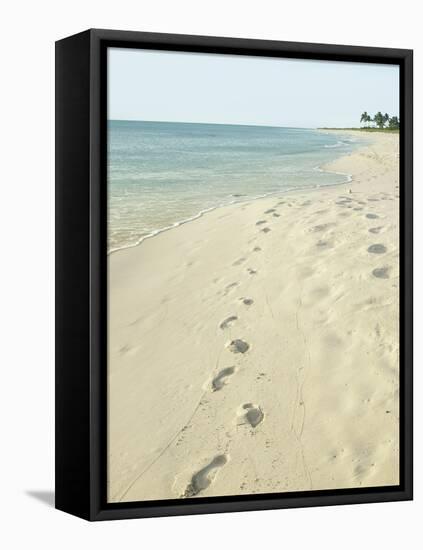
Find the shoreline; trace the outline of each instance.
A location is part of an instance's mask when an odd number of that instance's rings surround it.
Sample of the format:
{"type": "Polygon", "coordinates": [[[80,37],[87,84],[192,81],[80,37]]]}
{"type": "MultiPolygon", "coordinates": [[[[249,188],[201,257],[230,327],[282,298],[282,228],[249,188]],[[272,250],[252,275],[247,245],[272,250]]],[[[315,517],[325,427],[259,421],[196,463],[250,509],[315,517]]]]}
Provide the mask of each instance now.
{"type": "Polygon", "coordinates": [[[191,222],[179,226],[179,231],[164,231],[138,245],[109,255],[109,426],[108,493],[110,502],[360,487],[398,484],[398,418],[398,136],[373,133],[369,144],[322,167],[353,174],[351,182],[251,199],[215,209],[191,222]]]}
{"type": "MultiPolygon", "coordinates": [[[[353,174],[338,172],[324,168],[328,163],[315,166],[314,170],[346,177],[348,181],[331,184],[321,185],[315,187],[291,188],[284,190],[279,190],[260,196],[245,198],[245,200],[235,200],[224,204],[220,204],[201,211],[189,218],[178,221],[171,225],[155,230],[151,233],[141,236],[135,244],[127,244],[120,247],[108,250],[107,255],[109,256],[123,250],[134,248],[141,245],[145,240],[150,239],[160,234],[179,227],[188,223],[191,223],[209,213],[221,208],[223,208],[252,201],[264,199],[280,194],[294,193],[304,191],[314,191],[321,188],[341,186],[351,182],[353,178],[353,174]]],[[[339,131],[340,134],[353,135],[353,131],[339,131]]],[[[340,155],[337,160],[342,159],[345,155],[340,155]]],[[[316,129],[317,132],[323,129],[316,129]]]]}

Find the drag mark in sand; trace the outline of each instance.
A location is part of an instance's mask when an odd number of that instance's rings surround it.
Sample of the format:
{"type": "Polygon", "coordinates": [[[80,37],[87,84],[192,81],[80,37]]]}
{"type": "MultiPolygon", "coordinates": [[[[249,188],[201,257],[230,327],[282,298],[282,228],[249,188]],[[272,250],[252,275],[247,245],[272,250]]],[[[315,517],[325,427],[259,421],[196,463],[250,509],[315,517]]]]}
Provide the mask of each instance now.
{"type": "MultiPolygon", "coordinates": [[[[297,385],[297,391],[296,402],[294,406],[293,414],[291,424],[291,429],[298,443],[300,451],[304,472],[309,481],[311,490],[313,487],[311,474],[306,462],[302,440],[302,436],[304,428],[306,416],[306,405],[303,396],[303,388],[305,381],[304,366],[300,366],[296,371],[297,385]],[[299,411],[301,415],[299,423],[297,423],[297,415],[299,411]]],[[[299,312],[302,306],[302,300],[300,295],[296,312],[296,324],[297,330],[301,335],[304,343],[304,347],[306,351],[308,366],[311,367],[311,357],[307,339],[304,332],[300,327],[299,320],[299,312]]]]}
{"type": "Polygon", "coordinates": [[[267,292],[264,292],[264,294],[267,306],[270,312],[273,319],[275,320],[275,318],[273,310],[270,304],[269,298],[267,292]]]}

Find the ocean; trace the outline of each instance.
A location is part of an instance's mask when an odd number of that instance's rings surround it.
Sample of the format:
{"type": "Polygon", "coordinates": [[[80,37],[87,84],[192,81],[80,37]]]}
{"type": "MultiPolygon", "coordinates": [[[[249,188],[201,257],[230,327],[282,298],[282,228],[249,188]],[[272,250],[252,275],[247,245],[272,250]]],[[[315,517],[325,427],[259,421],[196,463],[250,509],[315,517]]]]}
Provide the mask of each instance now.
{"type": "Polygon", "coordinates": [[[144,239],[193,219],[219,206],[288,191],[334,185],[348,181],[349,175],[322,171],[320,166],[350,152],[363,143],[361,139],[309,129],[192,123],[117,121],[108,122],[108,252],[139,244],[144,239]]]}

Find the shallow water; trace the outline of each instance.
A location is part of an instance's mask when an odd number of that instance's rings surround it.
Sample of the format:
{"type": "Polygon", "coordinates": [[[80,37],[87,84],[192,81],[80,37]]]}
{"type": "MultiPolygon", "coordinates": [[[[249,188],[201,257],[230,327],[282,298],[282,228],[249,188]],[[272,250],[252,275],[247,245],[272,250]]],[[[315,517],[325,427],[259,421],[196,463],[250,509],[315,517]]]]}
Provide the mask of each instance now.
{"type": "Polygon", "coordinates": [[[228,125],[151,122],[108,121],[108,243],[110,251],[137,244],[145,238],[162,230],[194,218],[211,209],[230,203],[300,188],[311,188],[342,183],[349,178],[345,175],[320,171],[319,166],[350,152],[362,143],[355,138],[308,129],[228,125]]]}

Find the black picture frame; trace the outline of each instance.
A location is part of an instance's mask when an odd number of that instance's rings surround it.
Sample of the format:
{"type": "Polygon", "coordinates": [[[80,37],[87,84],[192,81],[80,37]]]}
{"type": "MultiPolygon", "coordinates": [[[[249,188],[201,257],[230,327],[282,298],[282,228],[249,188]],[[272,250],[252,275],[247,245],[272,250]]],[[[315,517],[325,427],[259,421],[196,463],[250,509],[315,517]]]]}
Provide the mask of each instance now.
{"type": "Polygon", "coordinates": [[[413,420],[412,389],[412,260],[412,237],[413,89],[413,50],[271,41],[91,29],[56,42],[56,385],[56,508],[88,520],[101,520],[331,505],[408,500],[412,499],[412,440],[413,420]],[[107,67],[106,52],[108,47],[131,48],[257,56],[397,64],[400,68],[400,363],[400,485],[393,487],[330,490],[295,493],[224,497],[108,504],[106,500],[107,374],[107,269],[106,246],[107,225],[106,212],[107,191],[106,170],[107,67]]]}

